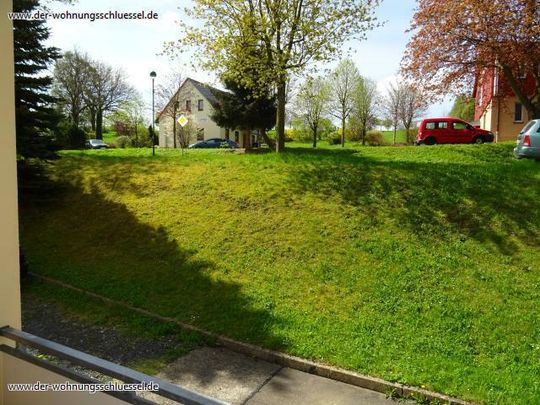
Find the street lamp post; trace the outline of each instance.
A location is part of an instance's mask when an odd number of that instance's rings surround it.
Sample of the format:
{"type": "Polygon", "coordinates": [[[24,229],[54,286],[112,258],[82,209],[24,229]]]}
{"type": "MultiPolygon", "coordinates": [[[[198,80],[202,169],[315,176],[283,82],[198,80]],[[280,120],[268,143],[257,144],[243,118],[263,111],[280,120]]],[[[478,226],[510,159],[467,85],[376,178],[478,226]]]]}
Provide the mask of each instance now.
{"type": "Polygon", "coordinates": [[[155,122],[155,108],[154,97],[155,93],[154,88],[154,80],[157,75],[155,71],[150,72],[150,76],[152,79],[152,155],[155,156],[155,126],[154,128],[155,122]]]}

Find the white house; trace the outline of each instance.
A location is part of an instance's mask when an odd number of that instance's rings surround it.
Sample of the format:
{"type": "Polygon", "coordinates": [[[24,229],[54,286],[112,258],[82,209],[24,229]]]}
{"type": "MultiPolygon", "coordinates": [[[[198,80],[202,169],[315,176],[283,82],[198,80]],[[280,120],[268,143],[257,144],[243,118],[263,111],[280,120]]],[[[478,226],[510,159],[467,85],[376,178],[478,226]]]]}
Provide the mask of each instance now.
{"type": "MultiPolygon", "coordinates": [[[[197,141],[214,138],[229,139],[236,141],[242,147],[249,147],[253,144],[252,136],[249,130],[232,129],[219,127],[212,119],[211,117],[218,102],[218,96],[225,92],[187,77],[166,106],[158,115],[156,120],[159,125],[159,146],[172,148],[175,144],[173,134],[174,122],[183,114],[188,120],[188,124],[186,125],[188,137],[187,143],[193,143],[197,141]]],[[[176,125],[177,135],[180,131],[181,125],[177,121],[176,125]]],[[[178,134],[176,145],[179,147],[178,134]]]]}

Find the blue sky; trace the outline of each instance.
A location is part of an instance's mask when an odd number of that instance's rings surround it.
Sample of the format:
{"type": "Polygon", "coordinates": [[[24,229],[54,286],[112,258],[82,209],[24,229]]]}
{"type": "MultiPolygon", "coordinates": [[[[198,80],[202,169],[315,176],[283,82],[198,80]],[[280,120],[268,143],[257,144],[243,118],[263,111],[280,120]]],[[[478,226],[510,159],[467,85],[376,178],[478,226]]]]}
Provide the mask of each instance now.
{"type": "MultiPolygon", "coordinates": [[[[125,71],[131,84],[138,89],[149,104],[151,99],[151,82],[149,76],[150,71],[155,70],[158,75],[157,80],[170,70],[172,62],[166,57],[157,55],[162,51],[164,42],[177,39],[180,34],[176,21],[182,19],[184,7],[189,6],[190,2],[186,0],[161,0],[157,1],[141,0],[79,0],[73,5],[67,5],[60,2],[53,2],[48,5],[54,11],[75,11],[102,12],[113,10],[124,12],[155,11],[160,17],[156,20],[118,20],[114,21],[48,20],[52,33],[49,43],[65,51],[76,48],[125,71]]],[[[362,74],[377,81],[381,92],[396,77],[403,52],[410,36],[405,33],[413,14],[416,2],[412,0],[384,0],[376,12],[379,19],[386,22],[384,26],[369,33],[366,41],[349,43],[355,52],[352,56],[362,74]]],[[[174,64],[184,66],[185,75],[199,80],[217,84],[214,76],[211,72],[195,71],[190,65],[189,55],[174,64]]],[[[449,101],[433,105],[427,115],[444,115],[448,113],[450,106],[449,101]]]]}

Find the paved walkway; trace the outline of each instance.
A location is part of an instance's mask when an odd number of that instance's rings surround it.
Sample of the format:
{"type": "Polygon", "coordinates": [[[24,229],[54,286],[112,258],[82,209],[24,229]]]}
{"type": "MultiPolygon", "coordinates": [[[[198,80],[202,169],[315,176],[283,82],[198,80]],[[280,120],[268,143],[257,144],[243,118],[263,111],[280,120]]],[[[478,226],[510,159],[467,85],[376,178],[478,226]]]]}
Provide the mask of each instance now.
{"type": "MultiPolygon", "coordinates": [[[[193,351],[167,366],[158,376],[179,385],[235,405],[285,405],[290,404],[331,405],[397,405],[383,394],[277,365],[245,356],[223,348],[201,348],[193,351]]],[[[172,404],[170,401],[151,396],[147,398],[163,404],[172,404]]]]}

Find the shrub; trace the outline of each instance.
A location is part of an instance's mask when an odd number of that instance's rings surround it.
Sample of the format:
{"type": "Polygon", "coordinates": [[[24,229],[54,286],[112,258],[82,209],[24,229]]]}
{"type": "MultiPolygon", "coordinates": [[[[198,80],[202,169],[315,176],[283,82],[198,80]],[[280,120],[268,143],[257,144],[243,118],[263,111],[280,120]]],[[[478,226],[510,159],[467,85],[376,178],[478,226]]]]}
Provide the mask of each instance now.
{"type": "Polygon", "coordinates": [[[115,143],[117,147],[122,148],[130,147],[132,146],[132,142],[130,138],[130,137],[123,135],[118,137],[117,136],[115,143]]]}
{"type": "Polygon", "coordinates": [[[327,140],[330,146],[331,145],[336,145],[341,143],[341,134],[340,129],[329,134],[328,135],[327,140]]]}
{"type": "Polygon", "coordinates": [[[84,130],[73,126],[68,130],[68,136],[69,142],[71,147],[76,148],[84,148],[86,139],[86,134],[84,130]]]}
{"type": "Polygon", "coordinates": [[[84,148],[87,136],[84,130],[80,128],[73,126],[68,121],[62,120],[58,125],[55,131],[55,137],[57,142],[61,148],[74,149],[84,148]]]}
{"type": "Polygon", "coordinates": [[[407,143],[414,143],[416,139],[418,132],[418,128],[410,128],[409,131],[407,138],[407,143]]]}
{"type": "Polygon", "coordinates": [[[295,130],[293,129],[285,129],[284,137],[284,141],[286,142],[290,142],[294,141],[295,137],[295,130]]]}
{"type": "Polygon", "coordinates": [[[375,130],[371,130],[367,132],[366,137],[366,143],[371,146],[379,146],[383,144],[383,136],[382,132],[375,130]]]}

